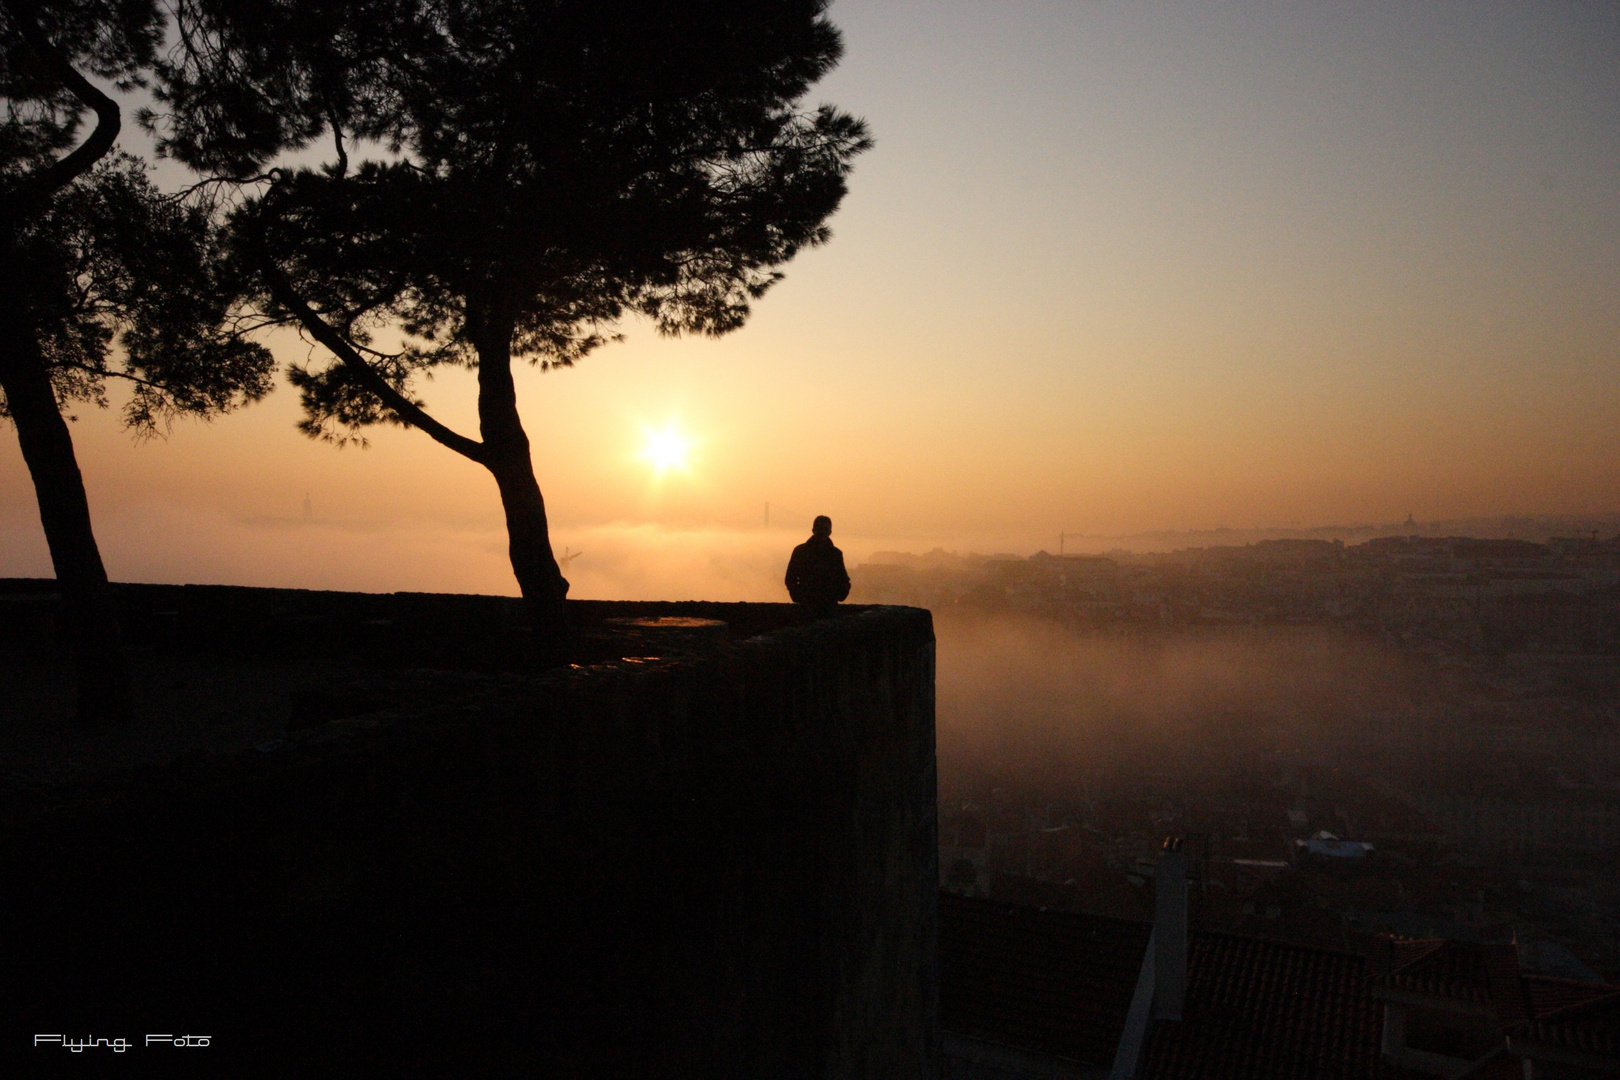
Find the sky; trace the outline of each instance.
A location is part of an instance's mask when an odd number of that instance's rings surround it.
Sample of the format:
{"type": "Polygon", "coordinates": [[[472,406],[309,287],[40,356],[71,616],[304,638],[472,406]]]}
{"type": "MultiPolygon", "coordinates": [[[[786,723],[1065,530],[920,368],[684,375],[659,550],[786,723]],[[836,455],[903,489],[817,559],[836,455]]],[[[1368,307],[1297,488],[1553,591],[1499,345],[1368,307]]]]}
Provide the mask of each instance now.
{"type": "MultiPolygon", "coordinates": [[[[858,161],[830,243],[799,256],[743,329],[723,339],[662,339],[642,323],[571,371],[519,373],[520,403],[558,546],[577,596],[781,599],[780,568],[816,513],[827,513],[852,564],[883,550],[1055,551],[1060,533],[1105,539],[1153,530],[1292,527],[1515,514],[1610,514],[1620,509],[1620,53],[1620,5],[1550,3],[1143,3],[836,0],[846,58],[810,95],[867,118],[877,145],[858,161]],[[659,471],[643,452],[650,433],[673,430],[691,444],[687,467],[659,471]]],[[[137,443],[110,412],[81,407],[73,430],[106,563],[115,579],[513,593],[497,494],[486,474],[412,430],[378,429],[368,449],[335,449],[298,434],[296,396],[285,392],[210,425],[181,421],[166,438],[137,443]]],[[[0,431],[0,575],[49,575],[49,561],[13,431],[0,431]]],[[[471,377],[450,373],[423,389],[433,413],[462,431],[476,432],[471,377]]],[[[281,358],[302,359],[310,347],[289,336],[271,342],[281,358]]]]}

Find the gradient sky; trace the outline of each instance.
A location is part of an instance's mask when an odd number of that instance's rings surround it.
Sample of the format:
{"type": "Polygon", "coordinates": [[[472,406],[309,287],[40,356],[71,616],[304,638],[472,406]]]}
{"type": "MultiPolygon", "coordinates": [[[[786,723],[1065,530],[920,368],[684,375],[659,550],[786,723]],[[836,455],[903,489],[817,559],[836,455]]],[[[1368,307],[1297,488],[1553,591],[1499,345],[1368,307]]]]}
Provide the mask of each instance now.
{"type": "MultiPolygon", "coordinates": [[[[1515,513],[1606,513],[1620,508],[1620,5],[1537,3],[1220,4],[837,1],[832,11],[848,46],[843,66],[811,95],[868,118],[878,145],[859,161],[830,245],[799,257],[744,330],[722,340],[660,340],[643,324],[572,371],[521,375],[522,408],[559,542],[587,552],[569,571],[578,595],[766,597],[809,514],[828,512],[853,562],[879,547],[1055,548],[1057,533],[1336,524],[1515,513]],[[691,471],[655,477],[640,453],[645,429],[673,423],[695,441],[691,471]],[[761,530],[764,501],[777,503],[776,531],[761,530]]],[[[379,430],[370,450],[333,450],[295,432],[296,399],[287,393],[209,426],[182,422],[167,440],[135,445],[110,413],[82,410],[74,431],[109,569],[127,579],[512,592],[493,482],[415,431],[379,430]]],[[[0,574],[50,573],[30,487],[11,432],[0,433],[0,574]]],[[[444,376],[426,392],[440,418],[474,432],[471,377],[444,376]]],[[[277,352],[295,358],[307,347],[285,338],[277,352]]]]}

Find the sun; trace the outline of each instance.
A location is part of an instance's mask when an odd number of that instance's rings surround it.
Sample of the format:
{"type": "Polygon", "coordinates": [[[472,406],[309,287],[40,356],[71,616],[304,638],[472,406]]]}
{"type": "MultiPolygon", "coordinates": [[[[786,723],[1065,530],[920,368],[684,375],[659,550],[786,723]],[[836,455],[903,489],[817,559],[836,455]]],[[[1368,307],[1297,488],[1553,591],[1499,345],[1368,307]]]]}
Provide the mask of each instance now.
{"type": "Polygon", "coordinates": [[[651,463],[657,476],[661,476],[672,470],[684,472],[689,471],[692,440],[678,430],[673,422],[660,430],[648,429],[644,431],[644,443],[641,456],[651,463]]]}

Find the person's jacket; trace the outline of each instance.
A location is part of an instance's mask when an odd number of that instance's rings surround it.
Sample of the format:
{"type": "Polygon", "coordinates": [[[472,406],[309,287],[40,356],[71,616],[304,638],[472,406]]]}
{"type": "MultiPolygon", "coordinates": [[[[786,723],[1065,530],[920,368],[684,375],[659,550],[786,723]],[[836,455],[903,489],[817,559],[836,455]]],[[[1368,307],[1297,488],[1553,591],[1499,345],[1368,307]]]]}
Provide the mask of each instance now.
{"type": "Polygon", "coordinates": [[[812,536],[808,541],[797,546],[792,553],[784,581],[794,603],[814,606],[830,606],[842,601],[849,595],[850,581],[841,552],[827,536],[812,536]]]}

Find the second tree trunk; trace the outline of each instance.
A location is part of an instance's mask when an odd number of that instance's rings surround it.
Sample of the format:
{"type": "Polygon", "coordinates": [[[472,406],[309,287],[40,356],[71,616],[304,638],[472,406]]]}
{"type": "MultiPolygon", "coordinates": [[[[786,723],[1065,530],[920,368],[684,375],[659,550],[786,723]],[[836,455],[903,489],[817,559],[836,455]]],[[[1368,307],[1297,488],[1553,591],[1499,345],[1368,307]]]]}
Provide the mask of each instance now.
{"type": "Polygon", "coordinates": [[[485,465],[494,477],[501,496],[508,533],[511,564],[530,617],[532,631],[544,659],[556,659],[566,637],[565,599],[569,586],[560,571],[551,546],[544,501],[533,469],[529,441],[518,413],[510,356],[510,328],[496,325],[479,337],[478,406],[485,465]]]}
{"type": "Polygon", "coordinates": [[[91,524],[87,498],[67,423],[61,415],[39,348],[30,331],[11,317],[0,317],[0,380],[25,462],[34,485],[41,520],[62,600],[65,618],[62,630],[76,668],[79,721],[86,723],[108,723],[128,720],[132,710],[131,678],[108,579],[91,524]]]}

